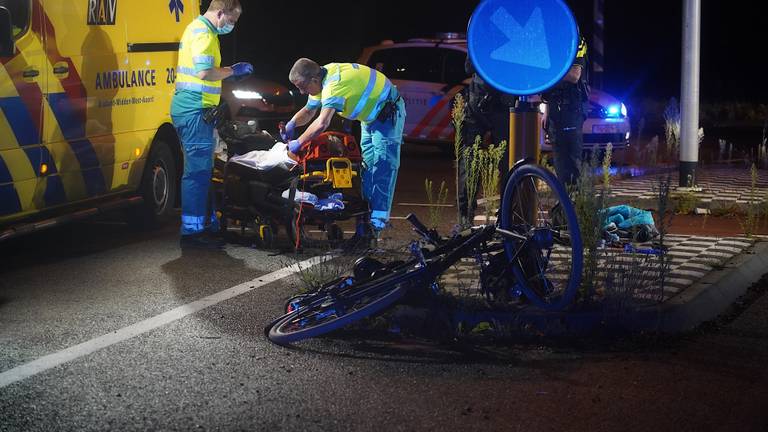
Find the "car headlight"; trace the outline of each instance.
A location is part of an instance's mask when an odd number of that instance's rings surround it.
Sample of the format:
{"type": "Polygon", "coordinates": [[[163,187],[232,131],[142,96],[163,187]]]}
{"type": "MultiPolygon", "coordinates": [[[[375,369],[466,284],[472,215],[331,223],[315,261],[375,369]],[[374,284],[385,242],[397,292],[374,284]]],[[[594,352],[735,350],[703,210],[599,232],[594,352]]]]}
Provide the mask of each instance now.
{"type": "Polygon", "coordinates": [[[627,106],[626,108],[625,104],[621,103],[621,113],[622,117],[627,117],[628,113],[627,110],[627,106]]]}
{"type": "Polygon", "coordinates": [[[232,93],[237,99],[263,99],[262,95],[260,93],[252,91],[237,90],[233,90],[232,93]]]}
{"type": "Polygon", "coordinates": [[[545,105],[547,104],[542,102],[542,103],[539,104],[538,107],[539,112],[543,115],[546,114],[547,106],[545,105]]]}

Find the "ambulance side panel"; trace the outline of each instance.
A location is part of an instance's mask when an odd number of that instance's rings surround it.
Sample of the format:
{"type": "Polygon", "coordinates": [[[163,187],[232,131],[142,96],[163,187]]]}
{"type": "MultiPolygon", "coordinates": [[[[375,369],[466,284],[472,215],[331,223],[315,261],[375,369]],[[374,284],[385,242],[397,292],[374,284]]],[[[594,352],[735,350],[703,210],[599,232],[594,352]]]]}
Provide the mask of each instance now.
{"type": "Polygon", "coordinates": [[[12,85],[5,79],[0,79],[0,104],[4,114],[0,119],[2,157],[18,197],[18,204],[5,197],[4,170],[0,164],[0,223],[25,217],[37,211],[116,194],[131,194],[139,188],[147,156],[160,129],[171,130],[169,111],[174,88],[178,43],[186,25],[199,14],[198,0],[157,1],[151,0],[31,0],[33,10],[29,31],[17,41],[17,54],[0,69],[0,77],[8,73],[12,85]],[[8,122],[21,116],[36,119],[29,130],[12,130],[8,122]],[[40,74],[33,78],[23,71],[36,67],[40,74]],[[40,173],[40,164],[47,162],[47,173],[40,173]]]}

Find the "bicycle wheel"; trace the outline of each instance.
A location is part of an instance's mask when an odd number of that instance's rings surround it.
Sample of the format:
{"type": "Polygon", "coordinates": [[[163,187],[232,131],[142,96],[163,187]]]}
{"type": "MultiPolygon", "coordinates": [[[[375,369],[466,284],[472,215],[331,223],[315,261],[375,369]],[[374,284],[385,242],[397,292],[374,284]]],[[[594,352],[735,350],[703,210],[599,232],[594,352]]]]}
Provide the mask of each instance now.
{"type": "Polygon", "coordinates": [[[306,306],[302,307],[279,318],[266,327],[266,335],[272,341],[279,344],[288,344],[327,333],[379,312],[388,307],[404,296],[407,290],[421,283],[421,278],[425,273],[423,268],[407,265],[379,278],[358,284],[354,284],[319,297],[306,306]]]}
{"type": "Polygon", "coordinates": [[[501,201],[500,224],[501,228],[524,235],[528,240],[505,239],[505,250],[518,286],[524,294],[534,305],[549,310],[560,310],[571,304],[578,290],[581,280],[583,255],[581,238],[575,211],[562,183],[549,171],[537,165],[525,165],[513,171],[509,178],[501,201]]]}

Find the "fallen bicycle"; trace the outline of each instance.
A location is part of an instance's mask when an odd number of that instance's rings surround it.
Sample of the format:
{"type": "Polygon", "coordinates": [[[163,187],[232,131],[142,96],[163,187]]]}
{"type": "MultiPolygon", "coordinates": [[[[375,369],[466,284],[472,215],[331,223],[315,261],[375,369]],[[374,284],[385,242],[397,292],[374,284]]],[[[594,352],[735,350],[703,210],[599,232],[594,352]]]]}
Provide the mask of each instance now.
{"type": "Polygon", "coordinates": [[[582,269],[582,244],[575,212],[563,186],[552,173],[537,165],[519,163],[512,171],[504,189],[496,224],[472,227],[449,238],[442,238],[433,230],[428,230],[413,214],[406,217],[421,239],[411,243],[411,260],[385,263],[364,256],[356,261],[352,275],[339,278],[312,292],[295,296],[286,302],[285,313],[265,327],[265,335],[277,344],[288,344],[327,333],[387,309],[413,290],[439,291],[437,281],[441,274],[463,258],[473,258],[480,268],[480,288],[489,299],[501,301],[507,298],[523,296],[531,304],[546,310],[562,310],[573,302],[580,284],[582,269]]]}

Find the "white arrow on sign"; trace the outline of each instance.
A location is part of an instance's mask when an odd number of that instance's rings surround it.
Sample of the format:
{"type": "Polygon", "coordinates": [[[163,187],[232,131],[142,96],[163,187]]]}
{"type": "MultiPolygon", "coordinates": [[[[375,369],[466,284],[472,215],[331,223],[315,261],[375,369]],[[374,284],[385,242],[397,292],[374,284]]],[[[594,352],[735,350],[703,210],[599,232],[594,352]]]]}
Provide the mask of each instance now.
{"type": "Polygon", "coordinates": [[[550,69],[551,62],[541,9],[536,7],[523,28],[518,22],[504,7],[499,7],[491,17],[492,23],[506,36],[509,41],[491,53],[491,59],[543,69],[550,69]]]}

